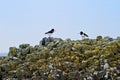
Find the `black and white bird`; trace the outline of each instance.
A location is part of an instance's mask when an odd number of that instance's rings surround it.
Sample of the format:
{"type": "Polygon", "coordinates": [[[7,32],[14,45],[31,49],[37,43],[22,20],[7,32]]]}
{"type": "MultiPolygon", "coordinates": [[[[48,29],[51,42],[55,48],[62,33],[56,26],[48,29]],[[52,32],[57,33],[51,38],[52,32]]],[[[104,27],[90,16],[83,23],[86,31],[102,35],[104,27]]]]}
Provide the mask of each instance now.
{"type": "Polygon", "coordinates": [[[45,33],[46,34],[50,37],[52,33],[53,34],[55,30],[56,29],[51,29],[51,30],[45,33]]]}
{"type": "Polygon", "coordinates": [[[84,40],[85,37],[89,37],[87,34],[81,31],[80,34],[84,40]]]}

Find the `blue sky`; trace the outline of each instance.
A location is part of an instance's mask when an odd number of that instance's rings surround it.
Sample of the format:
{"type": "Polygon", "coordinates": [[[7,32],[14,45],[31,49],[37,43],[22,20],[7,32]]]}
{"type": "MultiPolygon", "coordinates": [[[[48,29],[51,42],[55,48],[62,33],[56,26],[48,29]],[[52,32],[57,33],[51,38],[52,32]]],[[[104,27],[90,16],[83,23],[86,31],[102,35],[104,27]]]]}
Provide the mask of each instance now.
{"type": "Polygon", "coordinates": [[[55,28],[56,32],[51,36],[64,39],[68,38],[75,39],[81,39],[81,38],[77,33],[81,32],[79,31],[83,31],[86,33],[91,37],[89,38],[96,38],[96,36],[100,35],[105,36],[109,36],[114,38],[118,36],[119,36],[120,32],[120,0],[1,0],[0,3],[0,52],[8,52],[10,46],[13,46],[18,47],[19,44],[26,43],[33,45],[39,44],[39,41],[44,37],[45,37],[44,33],[52,28],[55,28]]]}

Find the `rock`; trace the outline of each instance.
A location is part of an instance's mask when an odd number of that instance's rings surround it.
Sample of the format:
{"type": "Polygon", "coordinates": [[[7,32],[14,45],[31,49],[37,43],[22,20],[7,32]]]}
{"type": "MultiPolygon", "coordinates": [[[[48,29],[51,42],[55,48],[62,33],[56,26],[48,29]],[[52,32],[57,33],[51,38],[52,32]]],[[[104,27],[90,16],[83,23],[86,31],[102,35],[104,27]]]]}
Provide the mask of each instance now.
{"type": "Polygon", "coordinates": [[[108,69],[110,67],[108,63],[105,63],[104,66],[104,70],[108,69]]]}
{"type": "Polygon", "coordinates": [[[120,76],[119,75],[116,79],[116,80],[120,80],[120,76]]]}
{"type": "Polygon", "coordinates": [[[7,80],[7,79],[12,80],[38,80],[85,80],[106,80],[104,79],[113,80],[119,80],[120,72],[120,46],[120,41],[115,39],[113,39],[113,40],[107,37],[108,38],[102,38],[102,36],[98,36],[97,39],[91,39],[75,40],[67,39],[63,40],[59,38],[48,37],[43,38],[40,42],[39,45],[31,46],[28,44],[22,44],[18,47],[20,48],[12,47],[10,47],[9,51],[9,55],[1,58],[0,56],[0,79],[7,80]]]}
{"type": "Polygon", "coordinates": [[[109,63],[109,61],[110,60],[106,59],[105,58],[104,63],[109,63]]]}
{"type": "Polygon", "coordinates": [[[0,80],[4,79],[3,78],[1,74],[0,75],[0,80]]]}
{"type": "Polygon", "coordinates": [[[29,44],[22,44],[18,46],[20,47],[18,48],[22,49],[25,49],[31,45],[29,44]]]}
{"type": "Polygon", "coordinates": [[[40,41],[40,45],[45,45],[46,47],[47,43],[46,45],[47,39],[46,37],[44,38],[40,41]]]}
{"type": "Polygon", "coordinates": [[[104,37],[104,41],[111,42],[109,41],[113,41],[113,38],[111,38],[108,36],[106,37],[104,37]]]}
{"type": "Polygon", "coordinates": [[[40,45],[47,46],[49,43],[54,41],[54,38],[52,37],[47,37],[49,38],[44,37],[40,42],[40,45]]]}
{"type": "Polygon", "coordinates": [[[104,70],[105,70],[109,68],[110,68],[109,61],[110,60],[106,59],[104,61],[105,65],[104,63],[104,70]]]}
{"type": "Polygon", "coordinates": [[[119,35],[116,39],[116,40],[120,41],[120,37],[119,35]]]}
{"type": "Polygon", "coordinates": [[[29,46],[29,52],[32,53],[34,52],[34,47],[33,46],[29,46]]]}
{"type": "Polygon", "coordinates": [[[30,53],[30,48],[28,47],[26,48],[21,50],[21,54],[24,55],[25,55],[30,53]]]}
{"type": "Polygon", "coordinates": [[[102,36],[97,36],[97,40],[96,38],[97,41],[102,41],[102,36]]]}
{"type": "Polygon", "coordinates": [[[12,56],[17,57],[17,48],[15,47],[10,47],[9,50],[8,56],[12,56]]]}

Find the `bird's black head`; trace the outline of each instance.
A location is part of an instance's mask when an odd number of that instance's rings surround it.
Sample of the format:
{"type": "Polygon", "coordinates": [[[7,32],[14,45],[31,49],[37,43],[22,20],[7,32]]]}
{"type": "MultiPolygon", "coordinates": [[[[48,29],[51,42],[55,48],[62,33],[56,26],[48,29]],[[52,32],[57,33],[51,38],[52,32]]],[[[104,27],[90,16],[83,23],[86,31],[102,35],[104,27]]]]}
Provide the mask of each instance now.
{"type": "Polygon", "coordinates": [[[55,29],[51,29],[51,31],[55,31],[55,29]]]}
{"type": "Polygon", "coordinates": [[[83,32],[81,30],[80,35],[83,35],[83,32]]]}

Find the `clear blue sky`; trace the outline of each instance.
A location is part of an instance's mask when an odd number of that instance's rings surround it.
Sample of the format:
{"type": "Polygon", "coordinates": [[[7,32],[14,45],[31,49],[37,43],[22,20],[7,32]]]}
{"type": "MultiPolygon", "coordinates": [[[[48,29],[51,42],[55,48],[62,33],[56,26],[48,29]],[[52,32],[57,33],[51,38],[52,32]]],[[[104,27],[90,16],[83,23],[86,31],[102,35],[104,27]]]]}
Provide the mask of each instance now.
{"type": "Polygon", "coordinates": [[[68,38],[75,39],[81,39],[81,37],[77,34],[81,31],[83,31],[87,33],[90,37],[91,38],[96,38],[96,36],[100,35],[105,36],[109,36],[114,38],[120,35],[120,0],[0,0],[0,53],[3,52],[8,52],[10,46],[14,46],[18,47],[19,44],[26,43],[33,45],[39,44],[39,41],[44,37],[45,37],[44,33],[52,28],[56,28],[56,32],[51,36],[55,37],[59,37],[64,39],[68,38]]]}

